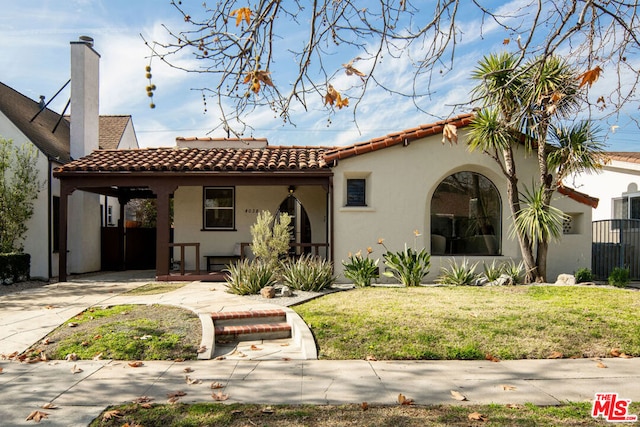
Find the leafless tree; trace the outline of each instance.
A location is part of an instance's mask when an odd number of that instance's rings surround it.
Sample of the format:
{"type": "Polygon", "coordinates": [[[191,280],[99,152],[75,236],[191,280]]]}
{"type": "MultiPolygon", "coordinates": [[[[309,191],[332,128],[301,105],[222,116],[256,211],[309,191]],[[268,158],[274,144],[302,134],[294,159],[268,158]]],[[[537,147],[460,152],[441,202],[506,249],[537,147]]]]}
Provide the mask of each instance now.
{"type": "Polygon", "coordinates": [[[189,72],[210,74],[215,77],[207,87],[193,88],[202,91],[204,98],[215,97],[223,127],[239,136],[247,126],[246,119],[251,112],[268,106],[283,122],[291,122],[293,112],[308,108],[321,99],[330,116],[350,103],[354,121],[357,116],[358,106],[368,90],[378,86],[394,95],[409,98],[419,110],[428,112],[430,89],[434,77],[451,72],[459,61],[463,45],[472,40],[487,40],[487,52],[496,47],[517,54],[520,61],[557,55],[565,56],[577,70],[602,72],[608,83],[606,91],[590,94],[589,113],[598,113],[599,119],[637,109],[638,95],[636,91],[640,75],[638,4],[636,0],[511,0],[497,6],[494,0],[439,0],[431,1],[407,0],[272,0],[192,2],[173,0],[172,4],[185,20],[184,28],[166,28],[168,41],[145,40],[151,51],[151,57],[189,72]],[[381,77],[381,65],[395,60],[408,64],[409,72],[405,72],[406,84],[396,85],[381,77]],[[502,46],[488,43],[503,39],[502,46]],[[285,69],[286,76],[271,71],[285,69]]]}

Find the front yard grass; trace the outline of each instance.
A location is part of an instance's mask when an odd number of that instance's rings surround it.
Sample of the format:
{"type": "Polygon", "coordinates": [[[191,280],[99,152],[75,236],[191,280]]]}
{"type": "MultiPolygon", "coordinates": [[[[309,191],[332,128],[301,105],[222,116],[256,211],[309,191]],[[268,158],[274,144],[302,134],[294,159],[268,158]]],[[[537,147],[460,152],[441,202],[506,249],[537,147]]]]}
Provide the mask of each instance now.
{"type": "Polygon", "coordinates": [[[474,287],[362,288],[336,293],[293,307],[310,326],[317,340],[320,358],[345,360],[372,357],[380,360],[483,359],[489,355],[502,359],[548,358],[553,352],[561,353],[563,357],[608,357],[613,347],[628,355],[640,356],[640,291],[604,287],[531,285],[506,287],[474,287]]]}
{"type": "MultiPolygon", "coordinates": [[[[485,405],[383,406],[371,405],[365,412],[361,406],[356,404],[335,406],[311,405],[290,406],[284,405],[252,405],[212,403],[160,405],[152,405],[148,408],[133,404],[110,407],[100,416],[91,423],[89,427],[119,427],[124,425],[163,426],[223,426],[227,427],[262,426],[296,427],[381,426],[408,427],[437,426],[551,426],[555,427],[578,426],[599,426],[611,424],[601,419],[595,419],[590,416],[591,404],[586,402],[550,407],[538,407],[534,405],[485,405]],[[484,421],[470,420],[469,415],[475,412],[486,417],[484,421]]],[[[637,414],[640,410],[640,404],[632,403],[630,413],[637,414]]]]}
{"type": "Polygon", "coordinates": [[[51,333],[42,341],[31,347],[26,353],[34,358],[44,352],[49,359],[64,359],[71,354],[82,360],[90,360],[94,358],[124,360],[140,360],[195,359],[201,336],[201,326],[198,316],[187,310],[175,307],[158,305],[119,305],[105,308],[91,308],[70,319],[51,333]]]}

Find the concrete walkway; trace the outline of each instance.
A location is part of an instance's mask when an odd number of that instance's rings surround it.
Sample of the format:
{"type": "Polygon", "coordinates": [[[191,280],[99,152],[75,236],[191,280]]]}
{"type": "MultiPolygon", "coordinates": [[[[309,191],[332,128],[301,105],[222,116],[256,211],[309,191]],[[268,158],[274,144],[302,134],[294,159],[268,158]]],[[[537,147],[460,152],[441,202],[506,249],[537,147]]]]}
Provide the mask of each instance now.
{"type": "MultiPolygon", "coordinates": [[[[591,400],[596,392],[615,392],[622,398],[640,402],[640,359],[602,359],[607,368],[598,367],[598,362],[590,359],[561,360],[477,361],[367,361],[297,360],[285,358],[278,360],[227,360],[200,360],[177,363],[169,361],[145,362],[141,367],[131,367],[126,361],[55,361],[30,364],[0,360],[0,425],[33,425],[24,418],[47,403],[53,403],[58,409],[40,409],[50,415],[41,425],[60,426],[85,426],[108,405],[128,402],[145,395],[157,403],[166,402],[168,394],[183,390],[182,402],[213,402],[212,391],[228,395],[227,403],[291,404],[334,404],[367,402],[371,404],[394,405],[400,392],[420,404],[532,403],[540,405],[554,405],[569,401],[591,400]],[[451,390],[461,392],[469,400],[462,402],[452,399],[451,390]],[[213,391],[210,385],[218,382],[224,387],[213,391]],[[197,382],[188,385],[186,376],[197,382]]],[[[95,282],[89,279],[53,285],[0,297],[0,355],[23,350],[43,337],[49,330],[92,305],[111,305],[134,301],[119,293],[150,281],[142,276],[131,280],[114,275],[95,282]]],[[[195,288],[213,284],[192,284],[182,292],[182,303],[197,306],[203,297],[191,294],[195,288]]],[[[222,299],[222,292],[208,290],[222,299]]]]}

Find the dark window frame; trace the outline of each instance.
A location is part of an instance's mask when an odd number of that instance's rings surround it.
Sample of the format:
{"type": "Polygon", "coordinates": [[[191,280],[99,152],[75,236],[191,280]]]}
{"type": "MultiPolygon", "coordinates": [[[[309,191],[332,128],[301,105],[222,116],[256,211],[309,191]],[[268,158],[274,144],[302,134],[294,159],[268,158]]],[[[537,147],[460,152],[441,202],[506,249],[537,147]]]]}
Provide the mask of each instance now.
{"type": "Polygon", "coordinates": [[[208,186],[203,188],[202,223],[202,231],[235,231],[236,217],[236,190],[234,186],[208,186]],[[220,207],[208,207],[207,204],[207,190],[231,190],[232,194],[231,199],[231,207],[224,206],[220,207]],[[212,226],[208,226],[207,221],[207,211],[216,209],[221,210],[232,210],[231,223],[229,226],[220,227],[212,226]]]}
{"type": "Polygon", "coordinates": [[[346,183],[346,207],[367,207],[367,196],[366,189],[367,185],[366,178],[347,178],[346,183]],[[362,187],[360,188],[354,188],[353,186],[354,184],[362,187]]]}

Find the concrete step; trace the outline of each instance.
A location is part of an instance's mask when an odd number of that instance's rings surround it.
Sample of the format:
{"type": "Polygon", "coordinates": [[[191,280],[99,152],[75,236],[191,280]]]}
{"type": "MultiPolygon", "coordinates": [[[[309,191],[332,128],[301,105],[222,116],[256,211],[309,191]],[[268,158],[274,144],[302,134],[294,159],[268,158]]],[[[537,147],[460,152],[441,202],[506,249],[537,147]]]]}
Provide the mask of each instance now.
{"type": "Polygon", "coordinates": [[[266,309],[264,310],[256,310],[221,312],[217,312],[211,313],[211,317],[216,327],[221,326],[248,325],[270,323],[286,323],[286,311],[279,309],[266,309]]]}
{"type": "Polygon", "coordinates": [[[267,340],[287,338],[291,338],[291,325],[285,322],[280,322],[276,323],[267,323],[251,324],[233,325],[219,326],[214,323],[215,327],[215,333],[216,341],[226,341],[230,340],[239,341],[246,341],[267,340]]]}

